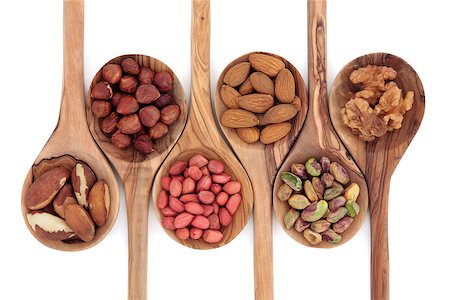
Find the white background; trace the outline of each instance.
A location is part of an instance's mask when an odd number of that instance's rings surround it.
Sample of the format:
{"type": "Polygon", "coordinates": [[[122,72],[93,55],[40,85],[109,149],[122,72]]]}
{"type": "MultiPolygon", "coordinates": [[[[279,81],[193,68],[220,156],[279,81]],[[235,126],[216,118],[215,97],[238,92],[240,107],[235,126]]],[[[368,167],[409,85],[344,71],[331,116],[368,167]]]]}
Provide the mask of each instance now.
{"type": "MultiPolygon", "coordinates": [[[[117,221],[110,234],[93,249],[75,253],[66,253],[46,248],[31,236],[23,222],[20,205],[22,183],[29,168],[51,133],[58,119],[62,79],[62,1],[9,1],[0,3],[1,111],[0,121],[1,137],[0,174],[1,202],[0,231],[0,299],[127,299],[127,239],[125,205],[123,191],[121,195],[121,208],[117,221]]],[[[422,126],[392,178],[390,194],[389,239],[390,251],[391,299],[450,299],[447,274],[450,268],[448,219],[450,215],[448,139],[449,135],[449,55],[448,31],[450,20],[444,1],[328,1],[328,80],[330,88],[336,73],[349,61],[361,55],[377,51],[389,52],[400,56],[410,63],[421,77],[425,90],[427,105],[422,126]]],[[[188,95],[190,86],[190,0],[169,0],[86,1],[85,8],[85,85],[89,86],[91,78],[106,61],[121,54],[140,53],[155,57],[165,62],[176,72],[188,95]]],[[[148,285],[149,299],[253,299],[253,249],[252,220],[233,242],[220,249],[209,251],[197,251],[181,246],[166,235],[159,225],[151,207],[149,224],[148,285]]],[[[211,87],[215,89],[215,83],[222,69],[235,58],[250,51],[268,51],[283,56],[296,66],[306,80],[307,73],[306,1],[212,0],[211,87]]],[[[305,247],[289,238],[275,219],[273,224],[275,293],[277,299],[370,299],[370,239],[368,217],[360,232],[349,243],[331,250],[319,250],[305,247]]]]}

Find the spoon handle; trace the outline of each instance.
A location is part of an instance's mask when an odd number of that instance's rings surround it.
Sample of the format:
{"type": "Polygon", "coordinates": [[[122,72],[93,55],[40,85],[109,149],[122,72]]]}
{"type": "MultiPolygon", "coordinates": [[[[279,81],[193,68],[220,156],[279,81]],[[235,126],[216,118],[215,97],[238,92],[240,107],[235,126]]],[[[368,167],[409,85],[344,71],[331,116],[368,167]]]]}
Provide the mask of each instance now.
{"type": "Polygon", "coordinates": [[[64,16],[63,57],[64,61],[63,76],[63,87],[61,105],[60,117],[58,125],[60,132],[66,135],[76,134],[82,129],[87,129],[85,108],[84,85],[83,60],[84,36],[84,0],[64,0],[64,16]]]}
{"type": "Polygon", "coordinates": [[[139,299],[142,300],[147,300],[147,266],[148,244],[148,223],[150,192],[151,184],[153,180],[153,176],[150,168],[136,164],[131,164],[129,170],[122,178],[126,196],[127,211],[128,227],[129,265],[128,286],[128,299],[133,300],[139,299]]]}

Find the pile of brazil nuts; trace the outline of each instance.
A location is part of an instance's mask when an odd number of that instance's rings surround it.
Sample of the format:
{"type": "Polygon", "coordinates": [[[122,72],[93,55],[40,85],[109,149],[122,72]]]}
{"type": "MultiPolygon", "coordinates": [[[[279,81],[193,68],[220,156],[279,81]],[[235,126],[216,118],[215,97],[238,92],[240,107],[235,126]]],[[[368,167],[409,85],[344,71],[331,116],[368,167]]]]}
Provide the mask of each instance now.
{"type": "Polygon", "coordinates": [[[100,120],[100,127],[104,134],[111,137],[111,143],[121,149],[127,148],[132,145],[134,149],[145,155],[154,151],[154,141],[161,138],[167,134],[170,126],[178,120],[180,112],[180,107],[174,103],[174,97],[172,93],[173,85],[173,77],[169,72],[163,71],[156,73],[148,67],[140,66],[133,58],[124,58],[120,64],[109,63],[101,69],[102,79],[91,89],[91,96],[94,100],[91,107],[94,116],[100,120]]]}
{"type": "Polygon", "coordinates": [[[285,137],[290,131],[292,127],[292,120],[301,109],[301,100],[296,94],[296,82],[294,76],[286,66],[283,60],[271,55],[260,53],[249,54],[248,61],[238,63],[230,68],[224,75],[223,80],[224,84],[220,89],[220,97],[227,109],[222,113],[220,121],[223,126],[235,129],[240,139],[249,144],[259,141],[264,144],[271,144],[285,137]]]}
{"type": "Polygon", "coordinates": [[[304,236],[305,240],[311,244],[316,245],[324,241],[334,244],[339,243],[342,238],[340,234],[347,230],[351,225],[354,218],[359,214],[360,210],[357,200],[361,189],[357,183],[350,183],[350,178],[347,171],[343,166],[336,162],[330,162],[330,158],[322,157],[318,162],[315,157],[308,159],[305,164],[298,163],[292,164],[290,172],[286,171],[281,173],[280,178],[284,183],[280,187],[277,193],[279,200],[288,202],[290,209],[284,216],[284,224],[289,231],[292,227],[304,236]]]}
{"type": "Polygon", "coordinates": [[[163,177],[160,183],[162,187],[157,199],[157,204],[163,216],[162,224],[166,229],[175,231],[177,238],[181,240],[192,239],[197,240],[201,238],[208,243],[217,243],[223,239],[223,229],[231,224],[233,216],[241,205],[241,184],[237,181],[233,181],[230,175],[224,172],[225,167],[222,161],[214,160],[209,160],[198,154],[191,157],[189,161],[174,161],[169,170],[169,175],[163,177]]]}
{"type": "Polygon", "coordinates": [[[97,180],[96,176],[89,166],[83,162],[79,162],[70,170],[61,166],[50,169],[38,177],[33,181],[26,194],[25,199],[26,205],[29,210],[27,214],[27,219],[30,225],[37,235],[43,238],[51,240],[62,240],[81,241],[88,242],[94,239],[96,228],[105,225],[108,217],[110,205],[110,196],[108,184],[103,180],[97,180]]]}

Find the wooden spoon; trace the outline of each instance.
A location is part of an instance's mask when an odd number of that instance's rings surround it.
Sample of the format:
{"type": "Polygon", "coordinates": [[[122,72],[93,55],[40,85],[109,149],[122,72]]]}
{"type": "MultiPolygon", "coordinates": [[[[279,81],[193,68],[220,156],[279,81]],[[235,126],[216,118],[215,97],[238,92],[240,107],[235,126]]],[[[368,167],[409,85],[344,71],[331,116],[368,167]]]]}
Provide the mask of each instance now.
{"type": "Polygon", "coordinates": [[[192,0],[192,7],[191,63],[192,67],[191,99],[189,119],[183,134],[161,167],[155,179],[155,184],[152,192],[155,209],[160,220],[162,216],[157,204],[157,196],[161,190],[160,181],[163,176],[167,175],[170,167],[175,160],[187,160],[195,154],[201,154],[210,159],[215,159],[223,161],[226,167],[225,172],[231,175],[233,179],[241,183],[242,202],[233,218],[232,222],[223,232],[223,238],[219,243],[209,244],[200,239],[196,240],[189,239],[181,241],[176,236],[174,231],[166,230],[167,234],[178,242],[186,246],[197,249],[207,249],[216,248],[228,243],[240,232],[248,221],[253,204],[253,190],[247,174],[225,142],[215,124],[211,106],[210,83],[210,0],[192,0]]]}
{"type": "Polygon", "coordinates": [[[402,59],[394,55],[383,53],[374,53],[359,57],[347,64],[340,72],[334,82],[330,97],[330,111],[333,124],[342,140],[362,170],[366,177],[369,187],[371,219],[372,255],[371,266],[372,264],[371,277],[372,299],[389,299],[389,274],[388,239],[388,195],[391,176],[403,155],[419,128],[424,114],[425,106],[425,96],[420,78],[411,66],[402,59]],[[356,91],[356,87],[348,80],[351,72],[368,64],[389,66],[395,69],[398,74],[395,81],[404,94],[408,91],[414,91],[414,101],[412,109],[406,113],[401,128],[393,131],[369,143],[362,141],[343,123],[340,111],[352,94],[356,91]]]}
{"type": "Polygon", "coordinates": [[[106,236],[112,227],[117,217],[119,206],[119,189],[113,172],[110,166],[90,134],[86,121],[85,108],[83,64],[84,6],[83,0],[64,0],[64,44],[63,53],[64,61],[62,98],[59,121],[54,131],[46,144],[36,159],[25,180],[22,192],[22,208],[23,216],[29,230],[42,244],[55,249],[69,251],[83,250],[94,246],[106,236]],[[89,242],[74,242],[52,241],[39,237],[31,227],[26,219],[26,215],[29,211],[25,203],[25,195],[32,181],[45,171],[57,166],[64,166],[69,169],[73,168],[77,161],[83,161],[91,167],[98,179],[103,179],[109,184],[111,202],[108,219],[105,225],[98,228],[94,239],[89,242]]]}
{"type": "Polygon", "coordinates": [[[124,59],[129,57],[134,59],[141,66],[146,66],[156,72],[167,71],[173,76],[173,93],[176,104],[180,107],[180,113],[178,121],[169,127],[169,132],[162,138],[156,141],[155,146],[156,151],[149,155],[142,155],[130,147],[125,150],[121,150],[112,144],[109,137],[105,136],[100,127],[100,122],[94,116],[91,109],[91,105],[94,100],[91,96],[91,90],[101,79],[101,70],[97,73],[92,82],[89,92],[88,121],[90,130],[97,142],[116,169],[123,182],[126,196],[128,225],[129,255],[129,299],[147,299],[147,267],[148,225],[148,214],[150,199],[150,191],[155,174],[181,134],[186,122],[186,101],[184,91],[178,79],[171,69],[159,60],[143,55],[124,55],[115,58],[107,63],[119,63],[124,59]]]}
{"type": "Polygon", "coordinates": [[[298,139],[279,171],[277,178],[282,171],[288,171],[292,163],[305,163],[311,156],[319,159],[323,156],[329,157],[331,161],[339,162],[349,173],[351,182],[357,183],[361,189],[358,201],[361,210],[348,230],[341,234],[342,238],[341,243],[333,244],[323,241],[317,245],[313,246],[304,239],[303,234],[299,233],[294,229],[286,230],[282,219],[290,206],[285,202],[280,201],[277,196],[278,189],[283,182],[276,179],[273,191],[274,206],[276,215],[286,232],[295,240],[305,245],[320,248],[332,248],[343,244],[356,234],[362,224],[367,210],[368,200],[367,186],[364,177],[336,134],[329,119],[326,84],[326,0],[308,0],[308,51],[309,107],[307,119],[298,139]]]}
{"type": "MultiPolygon", "coordinates": [[[[267,53],[263,53],[283,60],[286,66],[294,76],[296,83],[296,94],[302,101],[301,109],[294,119],[290,133],[284,138],[273,144],[265,145],[259,142],[251,144],[244,143],[239,137],[236,130],[225,127],[220,124],[221,128],[236,154],[248,173],[254,187],[254,198],[258,200],[254,202],[254,271],[255,299],[261,300],[266,299],[274,299],[273,278],[272,219],[272,197],[271,188],[274,182],[276,173],[282,162],[286,156],[299,133],[302,127],[306,117],[308,102],[304,81],[301,75],[293,65],[283,58],[273,54],[267,53]]],[[[220,90],[223,84],[223,78],[229,69],[235,65],[244,61],[248,61],[248,57],[252,54],[257,52],[252,52],[238,58],[229,64],[223,71],[220,76],[216,87],[215,100],[215,111],[217,120],[227,108],[221,99],[220,90]]]]}

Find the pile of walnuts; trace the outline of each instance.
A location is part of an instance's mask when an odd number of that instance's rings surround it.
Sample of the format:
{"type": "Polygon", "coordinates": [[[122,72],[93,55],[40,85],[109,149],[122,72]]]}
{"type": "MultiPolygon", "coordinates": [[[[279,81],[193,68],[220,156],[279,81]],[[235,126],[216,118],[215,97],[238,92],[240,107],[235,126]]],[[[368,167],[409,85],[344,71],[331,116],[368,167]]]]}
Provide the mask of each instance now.
{"type": "Polygon", "coordinates": [[[373,141],[376,137],[380,137],[384,135],[389,131],[401,128],[405,113],[411,109],[413,104],[414,92],[409,90],[403,98],[402,91],[393,80],[397,77],[397,73],[392,67],[369,65],[351,72],[350,79],[352,83],[361,87],[360,91],[356,92],[341,111],[343,122],[352,129],[352,132],[363,140],[369,142],[373,141]]]}

